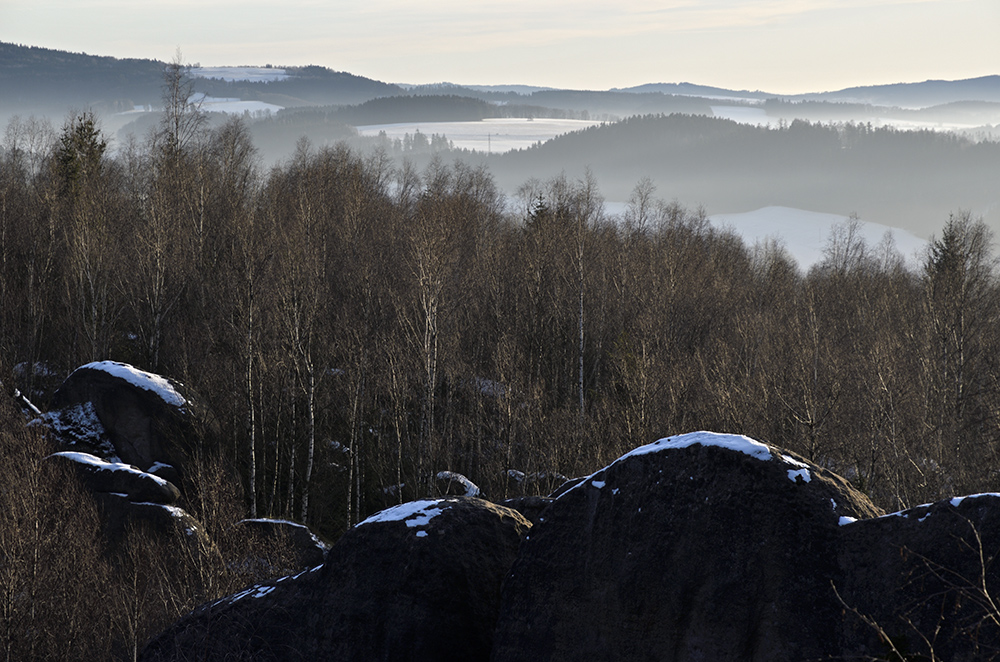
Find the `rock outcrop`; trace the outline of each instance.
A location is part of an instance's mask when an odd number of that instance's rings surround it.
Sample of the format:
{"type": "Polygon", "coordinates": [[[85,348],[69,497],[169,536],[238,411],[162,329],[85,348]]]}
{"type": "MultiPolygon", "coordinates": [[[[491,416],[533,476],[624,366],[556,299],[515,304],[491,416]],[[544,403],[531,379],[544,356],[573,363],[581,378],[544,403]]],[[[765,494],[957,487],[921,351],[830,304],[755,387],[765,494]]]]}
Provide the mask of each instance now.
{"type": "Polygon", "coordinates": [[[499,662],[518,660],[795,660],[821,658],[838,647],[837,633],[829,627],[841,617],[830,580],[839,576],[836,554],[840,517],[867,518],[879,512],[870,502],[840,478],[793,455],[743,437],[700,433],[663,440],[635,450],[563,493],[544,513],[524,544],[506,583],[493,660],[499,662]]]}
{"type": "Polygon", "coordinates": [[[501,585],[530,524],[515,512],[476,498],[452,497],[408,503],[385,510],[348,531],[331,549],[323,566],[296,575],[260,585],[197,609],[148,644],[140,659],[147,661],[186,659],[213,660],[335,660],[344,662],[377,660],[474,662],[489,660],[500,599],[501,585]]]}
{"type": "Polygon", "coordinates": [[[94,492],[103,493],[118,494],[133,502],[149,502],[159,504],[173,504],[179,499],[180,493],[177,487],[170,482],[153,474],[144,472],[133,466],[118,462],[109,462],[93,455],[81,452],[65,451],[55,453],[48,458],[54,462],[61,462],[73,467],[84,485],[94,492]]]}
{"type": "Polygon", "coordinates": [[[844,524],[839,552],[842,577],[837,589],[848,616],[844,621],[842,635],[844,659],[855,659],[876,654],[887,659],[931,659],[964,662],[1000,659],[1000,567],[996,567],[1000,550],[1000,494],[985,494],[950,499],[877,518],[844,524]]]}
{"type": "Polygon", "coordinates": [[[512,510],[474,498],[456,497],[415,502],[383,511],[349,531],[331,550],[323,567],[254,587],[196,610],[149,644],[142,659],[369,660],[488,660],[492,662],[655,659],[670,662],[835,659],[945,659],[960,662],[1000,658],[1000,564],[1000,495],[974,495],[886,515],[840,477],[796,455],[745,437],[702,432],[663,439],[632,451],[596,473],[565,485],[556,498],[526,497],[506,502],[532,519],[533,525],[512,510]]]}
{"type": "Polygon", "coordinates": [[[65,451],[52,454],[45,460],[71,468],[83,485],[93,496],[100,515],[105,542],[112,548],[122,543],[130,531],[142,530],[145,534],[158,537],[167,549],[173,549],[189,559],[207,555],[213,557],[218,556],[214,545],[199,522],[176,504],[180,496],[179,490],[169,481],[124,463],[110,462],[89,454],[75,451],[65,451]]]}
{"type": "Polygon", "coordinates": [[[190,396],[182,385],[168,378],[139,370],[126,364],[106,361],[84,365],[73,372],[54,394],[50,410],[41,418],[64,447],[80,450],[133,465],[144,471],[154,470],[176,483],[195,433],[195,423],[190,396]]]}

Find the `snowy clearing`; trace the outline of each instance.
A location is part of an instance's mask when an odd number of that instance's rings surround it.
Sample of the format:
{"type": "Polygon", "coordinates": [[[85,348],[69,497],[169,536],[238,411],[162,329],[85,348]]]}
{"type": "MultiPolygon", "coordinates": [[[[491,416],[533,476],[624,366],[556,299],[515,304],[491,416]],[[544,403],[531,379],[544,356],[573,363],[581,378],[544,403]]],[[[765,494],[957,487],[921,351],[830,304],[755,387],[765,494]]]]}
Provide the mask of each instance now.
{"type": "Polygon", "coordinates": [[[213,97],[201,94],[195,94],[190,101],[195,104],[204,112],[210,112],[241,115],[245,113],[256,114],[263,114],[276,113],[284,107],[259,101],[247,101],[236,98],[225,98],[213,97]]]}
{"type": "MultiPolygon", "coordinates": [[[[780,242],[804,272],[823,260],[824,252],[835,227],[848,221],[849,217],[835,214],[816,212],[779,206],[769,206],[753,211],[738,213],[714,214],[708,218],[714,228],[731,230],[743,239],[747,246],[762,245],[769,240],[774,239],[780,242]]],[[[896,248],[903,257],[907,268],[914,268],[919,264],[929,242],[905,230],[862,220],[860,226],[861,234],[870,249],[875,249],[887,233],[891,236],[896,248]]]]}

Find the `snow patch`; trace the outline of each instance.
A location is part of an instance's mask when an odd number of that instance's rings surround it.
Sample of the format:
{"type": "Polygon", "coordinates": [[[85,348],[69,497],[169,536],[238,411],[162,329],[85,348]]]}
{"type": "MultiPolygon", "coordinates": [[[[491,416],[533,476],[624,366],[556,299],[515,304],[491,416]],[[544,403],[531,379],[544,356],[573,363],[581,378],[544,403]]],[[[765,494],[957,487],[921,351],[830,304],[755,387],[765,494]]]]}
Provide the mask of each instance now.
{"type": "Polygon", "coordinates": [[[803,468],[797,470],[789,469],[787,472],[788,477],[792,482],[796,482],[796,480],[801,479],[802,481],[807,483],[811,481],[811,476],[809,472],[808,468],[803,468]]]}
{"type": "Polygon", "coordinates": [[[950,500],[950,503],[952,506],[957,508],[964,500],[971,499],[975,499],[985,497],[1000,497],[1000,493],[980,493],[976,494],[968,495],[965,496],[955,497],[950,500]]]}
{"type": "Polygon", "coordinates": [[[317,537],[308,526],[300,523],[285,519],[259,518],[243,519],[241,522],[274,524],[278,524],[303,530],[308,534],[315,545],[323,549],[328,549],[328,546],[317,537]]]}
{"type": "Polygon", "coordinates": [[[404,522],[409,528],[417,528],[425,526],[435,517],[459,500],[455,498],[420,500],[406,503],[386,509],[375,514],[355,526],[358,527],[381,522],[404,522]]]}
{"type": "Polygon", "coordinates": [[[462,486],[465,491],[464,496],[469,497],[476,497],[480,496],[480,488],[462,474],[450,471],[441,471],[436,476],[437,480],[456,482],[462,486]]]}
{"type": "Polygon", "coordinates": [[[186,404],[186,400],[173,386],[167,379],[162,376],[140,370],[128,364],[110,361],[102,361],[86,364],[76,370],[88,369],[101,371],[113,376],[124,380],[137,387],[154,393],[169,405],[180,408],[186,404]]]}
{"type": "Polygon", "coordinates": [[[596,481],[591,481],[591,483],[595,488],[600,489],[602,488],[606,485],[605,481],[598,481],[594,480],[596,481]]]}
{"type": "Polygon", "coordinates": [[[839,519],[839,526],[844,526],[853,523],[857,521],[857,519],[852,517],[846,516],[841,516],[839,519]]]}
{"type": "Polygon", "coordinates": [[[153,474],[147,473],[131,465],[120,462],[111,462],[87,453],[71,451],[62,451],[51,454],[54,456],[60,456],[78,463],[90,466],[99,471],[104,471],[123,472],[146,479],[151,480],[161,487],[167,487],[168,481],[153,474]]]}
{"type": "Polygon", "coordinates": [[[259,599],[271,593],[276,587],[272,586],[255,585],[226,599],[228,602],[232,603],[247,597],[254,599],[259,599]]]}
{"type": "Polygon", "coordinates": [[[686,448],[696,445],[721,447],[748,455],[762,461],[768,461],[772,459],[771,450],[765,445],[746,436],[700,431],[671,437],[662,438],[650,444],[639,447],[620,457],[616,462],[630,457],[670,450],[686,448]]]}
{"type": "Polygon", "coordinates": [[[29,427],[44,425],[51,429],[66,444],[70,446],[81,445],[92,448],[104,456],[119,461],[113,445],[103,425],[98,417],[93,403],[88,401],[45,413],[28,423],[29,427]]]}

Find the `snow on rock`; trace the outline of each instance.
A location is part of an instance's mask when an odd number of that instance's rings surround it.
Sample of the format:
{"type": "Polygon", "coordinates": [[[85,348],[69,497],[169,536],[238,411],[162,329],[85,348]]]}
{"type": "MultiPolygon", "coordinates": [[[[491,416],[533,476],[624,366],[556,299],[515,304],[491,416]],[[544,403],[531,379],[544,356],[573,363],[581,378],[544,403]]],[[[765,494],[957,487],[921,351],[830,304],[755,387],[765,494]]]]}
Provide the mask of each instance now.
{"type": "Polygon", "coordinates": [[[746,436],[705,431],[699,431],[670,437],[665,437],[646,445],[638,447],[620,457],[607,467],[585,478],[558,496],[564,495],[584,484],[589,484],[598,488],[603,487],[605,482],[591,480],[599,473],[605,472],[611,466],[632,457],[700,446],[717,447],[744,454],[761,461],[772,461],[776,455],[784,463],[796,467],[787,471],[788,478],[793,482],[810,482],[812,478],[808,465],[784,453],[773,453],[769,446],[746,436]]]}
{"type": "Polygon", "coordinates": [[[637,448],[620,457],[618,461],[631,457],[645,454],[691,447],[695,445],[708,446],[715,446],[742,453],[763,461],[772,460],[771,452],[768,446],[746,436],[702,431],[662,438],[652,443],[637,448]]]}
{"type": "Polygon", "coordinates": [[[140,370],[124,363],[109,361],[100,361],[87,364],[76,369],[77,371],[89,369],[101,371],[124,380],[137,387],[155,393],[167,404],[180,408],[186,404],[186,400],[165,377],[140,370]]]}
{"type": "Polygon", "coordinates": [[[91,448],[113,461],[120,461],[109,436],[98,416],[93,402],[78,402],[60,409],[56,409],[45,413],[29,423],[29,427],[44,426],[50,430],[68,447],[81,446],[91,448]]]}
{"type": "Polygon", "coordinates": [[[808,468],[797,469],[799,470],[790,469],[787,471],[788,477],[792,482],[799,480],[803,482],[811,482],[811,477],[808,468]]]}
{"type": "Polygon", "coordinates": [[[412,528],[417,528],[425,526],[435,517],[454,504],[461,501],[456,498],[442,498],[421,500],[406,503],[383,510],[375,514],[355,526],[359,527],[380,522],[405,522],[406,526],[412,528]]]}
{"type": "Polygon", "coordinates": [[[88,453],[72,451],[60,451],[47,457],[68,462],[77,470],[82,482],[95,492],[110,494],[125,494],[132,502],[154,502],[160,505],[174,503],[180,496],[178,488],[167,480],[153,474],[144,472],[131,465],[114,461],[108,461],[88,453]]]}
{"type": "Polygon", "coordinates": [[[64,451],[51,454],[54,456],[64,457],[78,463],[87,465],[98,471],[124,472],[146,480],[150,480],[159,485],[165,487],[169,482],[151,473],[144,472],[133,466],[124,463],[113,461],[108,461],[93,455],[86,453],[70,451],[64,451]]]}
{"type": "Polygon", "coordinates": [[[952,506],[958,508],[962,501],[987,497],[993,497],[1000,498],[1000,493],[980,493],[976,494],[954,497],[949,501],[952,506]]]}
{"type": "Polygon", "coordinates": [[[442,495],[449,495],[473,497],[481,496],[480,488],[465,476],[456,472],[448,471],[441,471],[436,476],[442,495]]]}
{"type": "Polygon", "coordinates": [[[261,518],[253,518],[241,520],[241,524],[259,525],[263,527],[268,527],[285,528],[290,532],[294,532],[294,537],[302,543],[304,543],[308,540],[315,548],[322,550],[328,550],[328,545],[319,539],[308,526],[294,521],[283,519],[261,518]]]}

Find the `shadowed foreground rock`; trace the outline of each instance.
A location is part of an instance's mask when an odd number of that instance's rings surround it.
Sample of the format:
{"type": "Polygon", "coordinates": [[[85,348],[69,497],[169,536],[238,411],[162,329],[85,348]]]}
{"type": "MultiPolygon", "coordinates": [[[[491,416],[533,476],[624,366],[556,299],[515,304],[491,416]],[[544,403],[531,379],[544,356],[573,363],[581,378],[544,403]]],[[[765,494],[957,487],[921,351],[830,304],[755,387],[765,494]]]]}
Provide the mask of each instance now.
{"type": "Polygon", "coordinates": [[[876,651],[885,658],[893,649],[905,659],[938,660],[966,662],[1000,659],[1000,584],[1000,568],[997,563],[1000,550],[1000,494],[986,494],[951,499],[844,526],[840,562],[845,574],[837,590],[853,617],[845,620],[843,657],[853,660],[876,651]]]}
{"type": "Polygon", "coordinates": [[[344,535],[321,568],[252,589],[197,610],[148,645],[143,660],[447,660],[507,662],[603,661],[722,662],[909,659],[969,662],[1000,658],[1000,572],[1000,495],[975,495],[884,515],[843,479],[797,456],[741,436],[700,432],[663,439],[630,452],[595,474],[568,484],[557,498],[518,498],[508,502],[534,521],[533,527],[511,510],[469,497],[415,502],[384,511],[344,535]]]}
{"type": "Polygon", "coordinates": [[[409,503],[382,512],[347,532],[331,549],[324,565],[298,575],[260,585],[198,609],[149,643],[140,658],[146,662],[172,660],[301,660],[372,661],[384,660],[472,662],[489,659],[503,578],[513,562],[522,536],[531,525],[515,512],[475,498],[453,497],[409,503]]]}
{"type": "Polygon", "coordinates": [[[821,659],[839,648],[837,624],[842,614],[830,581],[839,576],[836,553],[841,517],[868,517],[879,513],[869,501],[840,478],[789,454],[742,437],[698,433],[660,441],[632,452],[563,493],[545,512],[526,540],[506,584],[493,657],[494,662],[554,660],[758,660],[763,661],[821,659]]]}

